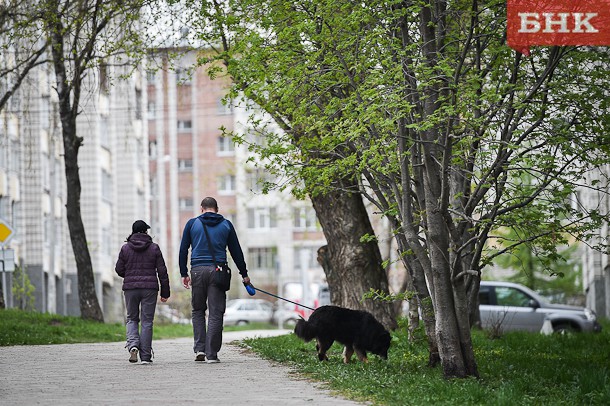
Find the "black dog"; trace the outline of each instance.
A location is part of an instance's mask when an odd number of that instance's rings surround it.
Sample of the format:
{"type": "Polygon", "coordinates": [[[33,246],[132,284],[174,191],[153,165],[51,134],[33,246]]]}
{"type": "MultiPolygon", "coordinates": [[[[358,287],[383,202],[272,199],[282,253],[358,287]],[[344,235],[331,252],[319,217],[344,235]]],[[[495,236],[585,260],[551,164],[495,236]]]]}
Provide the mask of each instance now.
{"type": "Polygon", "coordinates": [[[316,338],[318,355],[319,360],[328,360],[326,353],[335,340],[344,345],[343,359],[344,363],[348,363],[355,352],[360,361],[367,362],[367,351],[386,359],[391,340],[390,333],[368,312],[343,308],[336,306],[322,306],[314,311],[306,322],[303,318],[297,322],[294,331],[296,336],[307,342],[316,338]]]}

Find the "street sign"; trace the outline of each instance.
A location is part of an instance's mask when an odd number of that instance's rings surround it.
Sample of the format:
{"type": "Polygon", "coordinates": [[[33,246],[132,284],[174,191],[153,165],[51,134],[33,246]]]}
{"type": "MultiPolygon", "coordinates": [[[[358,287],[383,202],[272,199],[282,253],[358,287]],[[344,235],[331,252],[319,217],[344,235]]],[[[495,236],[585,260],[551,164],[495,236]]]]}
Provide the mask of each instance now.
{"type": "Polygon", "coordinates": [[[0,246],[5,246],[12,237],[14,233],[14,231],[7,223],[0,219],[0,246]]]}

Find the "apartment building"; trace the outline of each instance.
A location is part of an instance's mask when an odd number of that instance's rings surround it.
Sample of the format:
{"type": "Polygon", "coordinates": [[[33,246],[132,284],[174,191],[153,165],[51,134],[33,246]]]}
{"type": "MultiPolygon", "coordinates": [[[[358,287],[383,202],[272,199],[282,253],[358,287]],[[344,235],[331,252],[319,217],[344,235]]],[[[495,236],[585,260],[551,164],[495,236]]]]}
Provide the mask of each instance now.
{"type": "MultiPolygon", "coordinates": [[[[70,315],[80,315],[76,270],[66,217],[65,199],[66,191],[63,157],[63,142],[57,107],[57,95],[53,89],[55,79],[51,65],[41,65],[32,71],[0,115],[0,217],[14,229],[15,236],[10,240],[9,247],[15,249],[15,262],[24,269],[34,289],[35,308],[40,311],[70,315]]],[[[85,139],[78,155],[82,190],[81,209],[95,277],[97,294],[107,321],[123,321],[123,310],[120,279],[115,275],[114,266],[121,244],[129,234],[132,222],[139,218],[148,218],[148,190],[147,129],[142,124],[145,94],[142,90],[142,76],[136,73],[125,80],[116,79],[127,69],[109,64],[90,71],[84,83],[77,126],[78,135],[85,139]]],[[[7,282],[8,306],[24,306],[13,300],[10,276],[7,282]]]]}
{"type": "MultiPolygon", "coordinates": [[[[66,244],[70,241],[66,238],[65,205],[65,185],[62,155],[63,148],[57,112],[57,97],[53,92],[49,65],[42,65],[33,70],[0,114],[0,216],[15,232],[7,247],[14,250],[16,265],[27,274],[30,283],[34,286],[33,301],[36,309],[40,311],[67,314],[66,287],[66,244]]],[[[25,307],[26,303],[23,297],[12,297],[13,274],[6,278],[7,307],[25,307]]]]}
{"type": "MultiPolygon", "coordinates": [[[[325,283],[325,277],[322,269],[317,260],[317,250],[326,243],[324,236],[310,201],[295,199],[288,188],[281,190],[272,190],[264,194],[265,184],[283,184],[287,180],[266,170],[264,164],[258,156],[249,150],[248,145],[264,145],[265,141],[248,123],[248,117],[254,112],[243,105],[235,109],[236,132],[246,141],[237,147],[235,155],[238,162],[236,176],[239,232],[247,242],[245,250],[248,265],[256,283],[278,291],[280,295],[307,302],[310,306],[315,305],[319,286],[325,283]],[[309,287],[303,293],[302,285],[309,287]]],[[[263,113],[259,119],[268,121],[267,131],[279,131],[263,113]]]]}
{"type": "MultiPolygon", "coordinates": [[[[583,273],[583,285],[586,296],[586,305],[592,309],[601,317],[610,318],[610,253],[593,248],[598,244],[603,243],[607,244],[610,240],[610,226],[605,222],[597,236],[589,241],[588,244],[581,244],[581,253],[583,273]]],[[[579,203],[588,209],[595,209],[604,214],[610,211],[610,166],[606,165],[605,167],[588,174],[587,184],[593,185],[597,184],[604,192],[598,191],[593,188],[582,188],[579,192],[579,203]]]]}
{"type": "MultiPolygon", "coordinates": [[[[144,77],[138,70],[124,79],[118,79],[127,75],[127,67],[108,63],[101,66],[91,74],[87,83],[88,97],[82,98],[81,109],[77,124],[78,131],[85,139],[79,153],[79,163],[82,189],[81,200],[81,210],[94,271],[97,296],[107,321],[124,321],[124,310],[122,294],[122,279],[116,275],[114,268],[119,250],[131,232],[131,224],[138,219],[148,220],[150,216],[148,205],[149,195],[147,151],[148,147],[146,129],[143,123],[146,96],[143,88],[144,77]]],[[[78,298],[76,290],[76,272],[71,248],[68,257],[68,273],[72,288],[68,297],[70,312],[78,308],[78,298]]]]}
{"type": "MultiPolygon", "coordinates": [[[[19,118],[22,112],[21,93],[14,95],[0,112],[0,221],[12,230],[11,237],[3,247],[2,257],[4,258],[5,248],[13,250],[16,266],[22,268],[22,264],[25,230],[23,212],[21,168],[23,164],[22,156],[25,144],[24,137],[21,133],[21,122],[19,118]]],[[[7,272],[2,275],[3,300],[8,308],[21,305],[13,298],[12,291],[13,285],[12,281],[14,273],[7,272]]],[[[5,91],[7,83],[3,80],[0,84],[0,91],[5,91]]],[[[3,269],[8,267],[5,262],[3,269]]]]}
{"type": "Polygon", "coordinates": [[[178,252],[184,224],[191,218],[199,214],[200,201],[206,196],[216,196],[221,213],[233,221],[236,207],[234,192],[225,193],[234,189],[232,174],[235,166],[233,145],[228,138],[222,137],[221,126],[231,131],[233,127],[232,111],[221,102],[227,82],[221,80],[211,81],[203,69],[191,72],[190,68],[196,63],[194,52],[186,54],[176,62],[168,57],[169,50],[158,50],[155,56],[158,68],[147,72],[148,122],[151,202],[150,200],[152,234],[156,237],[163,250],[170,274],[178,281],[178,252]]]}
{"type": "MultiPolygon", "coordinates": [[[[232,221],[237,231],[253,283],[259,287],[282,293],[287,286],[298,297],[303,280],[315,285],[323,282],[324,274],[316,259],[316,251],[325,241],[310,202],[295,200],[288,191],[263,194],[261,187],[263,180],[273,181],[264,169],[255,165],[257,158],[251,154],[245,144],[235,145],[228,133],[235,131],[250,141],[255,141],[255,136],[247,131],[247,112],[243,109],[226,105],[223,100],[229,85],[228,78],[220,76],[212,80],[207,73],[207,66],[194,69],[197,53],[192,51],[171,62],[168,56],[171,50],[158,50],[156,54],[157,68],[148,72],[148,130],[150,147],[151,225],[164,252],[172,280],[175,284],[179,281],[178,254],[183,227],[189,219],[200,214],[200,201],[208,195],[218,199],[219,212],[232,221]]],[[[228,297],[248,295],[242,287],[234,283],[228,297]]]]}

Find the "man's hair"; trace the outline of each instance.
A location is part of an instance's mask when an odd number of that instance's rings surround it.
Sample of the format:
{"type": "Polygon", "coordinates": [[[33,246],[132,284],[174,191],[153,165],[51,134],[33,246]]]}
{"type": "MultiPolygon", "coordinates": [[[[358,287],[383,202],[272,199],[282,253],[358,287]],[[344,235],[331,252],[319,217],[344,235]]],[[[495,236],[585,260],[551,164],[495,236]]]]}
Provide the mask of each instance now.
{"type": "Polygon", "coordinates": [[[201,207],[204,209],[212,209],[216,211],[218,211],[218,207],[216,199],[212,197],[205,197],[201,202],[201,207]]]}

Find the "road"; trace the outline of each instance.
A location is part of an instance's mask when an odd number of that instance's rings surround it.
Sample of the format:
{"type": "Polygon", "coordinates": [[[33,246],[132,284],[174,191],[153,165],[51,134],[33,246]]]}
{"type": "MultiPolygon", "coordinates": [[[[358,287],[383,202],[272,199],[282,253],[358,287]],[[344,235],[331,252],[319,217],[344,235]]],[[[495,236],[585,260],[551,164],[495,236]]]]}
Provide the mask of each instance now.
{"type": "Polygon", "coordinates": [[[132,364],[127,361],[128,355],[123,342],[107,343],[0,347],[0,405],[51,405],[55,406],[74,405],[197,405],[314,405],[353,406],[362,404],[335,396],[321,385],[313,383],[301,377],[292,369],[265,360],[238,346],[236,341],[247,337],[276,335],[287,332],[279,330],[245,332],[225,332],[223,339],[224,344],[219,354],[222,363],[210,364],[195,362],[192,350],[192,338],[152,341],[155,354],[154,362],[149,365],[132,364]]]}

